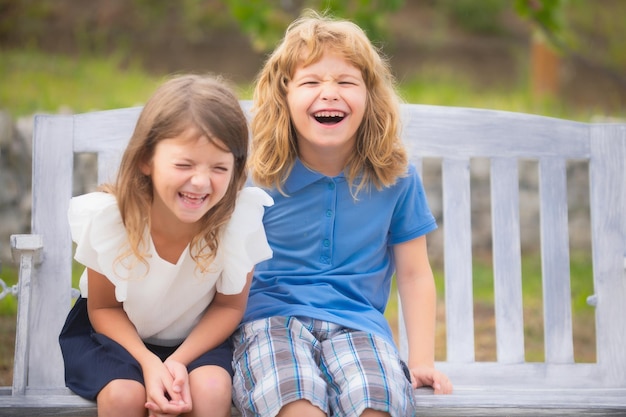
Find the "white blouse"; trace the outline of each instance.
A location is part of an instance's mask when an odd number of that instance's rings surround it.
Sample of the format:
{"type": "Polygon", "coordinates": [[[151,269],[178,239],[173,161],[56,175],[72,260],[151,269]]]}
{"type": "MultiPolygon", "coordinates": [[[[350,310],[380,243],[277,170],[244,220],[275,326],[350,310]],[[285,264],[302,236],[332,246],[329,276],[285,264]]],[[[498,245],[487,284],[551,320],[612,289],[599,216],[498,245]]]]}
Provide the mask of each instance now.
{"type": "MultiPolygon", "coordinates": [[[[133,257],[119,261],[119,255],[128,249],[128,240],[115,197],[109,193],[95,192],[72,198],[68,214],[72,238],[77,245],[74,259],[83,265],[106,276],[115,286],[115,298],[123,304],[123,308],[145,342],[165,346],[174,346],[182,342],[198,322],[217,291],[224,294],[239,294],[245,285],[247,275],[257,263],[270,258],[273,253],[267,242],[262,222],[264,207],[273,205],[273,199],[260,188],[248,187],[240,191],[235,209],[221,239],[215,259],[207,272],[201,275],[189,253],[188,245],[175,265],[160,258],[155,249],[148,230],[146,230],[145,241],[149,242],[148,254],[145,259],[147,266],[133,257]]],[[[81,276],[79,286],[82,297],[88,298],[86,269],[81,276]]]]}

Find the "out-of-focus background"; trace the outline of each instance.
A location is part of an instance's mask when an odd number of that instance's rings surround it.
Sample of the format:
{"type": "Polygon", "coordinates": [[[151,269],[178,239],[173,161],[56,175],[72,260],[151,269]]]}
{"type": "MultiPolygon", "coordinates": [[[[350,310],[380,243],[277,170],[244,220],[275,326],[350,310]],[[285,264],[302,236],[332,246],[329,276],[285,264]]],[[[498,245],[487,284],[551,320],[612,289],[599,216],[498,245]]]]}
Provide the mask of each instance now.
{"type": "MultiPolygon", "coordinates": [[[[400,93],[406,102],[501,109],[583,121],[626,120],[626,50],[622,45],[626,35],[626,0],[393,0],[379,1],[279,0],[260,2],[241,0],[0,0],[0,245],[1,277],[5,290],[17,281],[16,270],[10,257],[9,235],[30,232],[30,145],[34,113],[73,113],[141,105],[166,75],[183,72],[208,72],[221,74],[235,83],[241,98],[250,98],[256,73],[289,24],[305,8],[326,9],[360,24],[389,60],[397,78],[400,93]]],[[[578,225],[571,242],[578,255],[572,261],[576,360],[595,361],[593,311],[583,300],[593,291],[588,246],[588,208],[585,204],[586,166],[571,164],[569,189],[572,201],[581,202],[570,214],[570,223],[578,225]]],[[[530,306],[525,312],[528,360],[542,360],[541,275],[536,230],[536,165],[521,167],[523,184],[524,298],[530,306]]],[[[477,235],[474,271],[477,329],[478,360],[493,360],[493,288],[489,246],[489,202],[472,210],[477,235]]],[[[16,300],[9,294],[0,301],[0,385],[10,384],[16,300]]],[[[472,192],[476,201],[488,200],[488,174],[479,160],[473,166],[472,192]]],[[[77,161],[77,175],[76,194],[90,190],[93,167],[88,159],[77,161]]],[[[424,172],[424,180],[435,215],[439,212],[437,167],[424,172]]],[[[433,261],[441,297],[445,291],[441,284],[440,237],[435,232],[431,240],[433,261]]],[[[445,328],[438,328],[437,359],[445,358],[445,328]]],[[[393,300],[388,313],[390,321],[397,319],[393,300]]]]}

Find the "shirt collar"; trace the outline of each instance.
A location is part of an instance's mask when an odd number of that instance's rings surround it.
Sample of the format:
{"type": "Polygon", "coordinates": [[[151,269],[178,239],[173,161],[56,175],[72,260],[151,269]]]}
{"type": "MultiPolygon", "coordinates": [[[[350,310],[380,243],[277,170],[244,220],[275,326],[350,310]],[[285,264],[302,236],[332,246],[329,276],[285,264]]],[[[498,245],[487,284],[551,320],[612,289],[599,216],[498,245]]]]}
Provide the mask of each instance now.
{"type": "MultiPolygon", "coordinates": [[[[287,193],[290,194],[294,193],[319,180],[328,177],[316,171],[314,171],[306,167],[299,158],[296,158],[294,165],[290,174],[286,181],[284,186],[287,193]]],[[[345,177],[343,172],[334,178],[341,178],[345,177]]]]}

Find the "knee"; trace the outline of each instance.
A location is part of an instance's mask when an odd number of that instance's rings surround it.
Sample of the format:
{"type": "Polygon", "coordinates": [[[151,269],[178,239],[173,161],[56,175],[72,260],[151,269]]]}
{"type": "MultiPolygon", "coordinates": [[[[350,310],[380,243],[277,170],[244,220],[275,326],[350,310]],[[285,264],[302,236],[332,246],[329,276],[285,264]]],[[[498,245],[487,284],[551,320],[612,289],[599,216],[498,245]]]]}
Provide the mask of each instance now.
{"type": "Polygon", "coordinates": [[[378,411],[371,409],[368,408],[362,413],[360,417],[390,417],[390,415],[388,412],[384,412],[378,411]]]}
{"type": "Polygon", "coordinates": [[[144,386],[139,382],[132,380],[123,380],[114,380],[107,384],[100,392],[97,397],[98,416],[118,416],[122,415],[133,416],[144,416],[146,412],[145,404],[146,400],[146,394],[144,386]]]}
{"type": "Polygon", "coordinates": [[[205,366],[196,369],[190,373],[190,386],[194,408],[198,401],[207,402],[214,404],[221,404],[225,406],[230,407],[232,399],[232,380],[228,372],[221,367],[213,366],[205,366]]]}
{"type": "Polygon", "coordinates": [[[282,407],[277,417],[292,417],[290,416],[299,417],[303,416],[310,417],[322,417],[326,416],[326,413],[316,406],[307,400],[303,399],[291,402],[282,407]]]}

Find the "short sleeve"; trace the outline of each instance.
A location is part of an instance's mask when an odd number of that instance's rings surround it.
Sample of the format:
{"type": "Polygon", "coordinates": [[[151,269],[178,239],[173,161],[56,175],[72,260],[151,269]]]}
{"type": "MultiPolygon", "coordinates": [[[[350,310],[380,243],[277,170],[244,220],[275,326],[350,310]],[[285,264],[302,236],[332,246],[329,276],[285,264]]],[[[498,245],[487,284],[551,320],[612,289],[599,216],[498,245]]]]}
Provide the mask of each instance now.
{"type": "Polygon", "coordinates": [[[271,258],[272,252],[267,240],[263,224],[264,207],[273,205],[273,199],[264,191],[256,187],[246,187],[239,192],[236,206],[232,216],[225,230],[220,247],[224,267],[221,278],[217,282],[217,291],[226,294],[236,294],[242,291],[246,282],[246,276],[258,262],[271,258]]]}
{"type": "MultiPolygon", "coordinates": [[[[120,214],[116,199],[113,195],[101,192],[95,192],[75,197],[71,199],[68,213],[68,217],[72,239],[76,244],[75,260],[85,266],[106,276],[116,287],[116,300],[124,301],[126,297],[126,292],[129,270],[119,263],[119,256],[127,243],[127,235],[120,214]]],[[[80,282],[80,289],[83,297],[87,297],[87,277],[84,273],[80,282]]],[[[136,272],[143,273],[135,268],[136,272]]],[[[142,265],[138,265],[140,270],[142,265]]]]}
{"type": "Polygon", "coordinates": [[[423,185],[415,166],[411,164],[407,176],[400,179],[398,183],[399,194],[390,227],[390,244],[396,244],[408,241],[429,233],[437,228],[436,220],[430,210],[423,185]]]}

